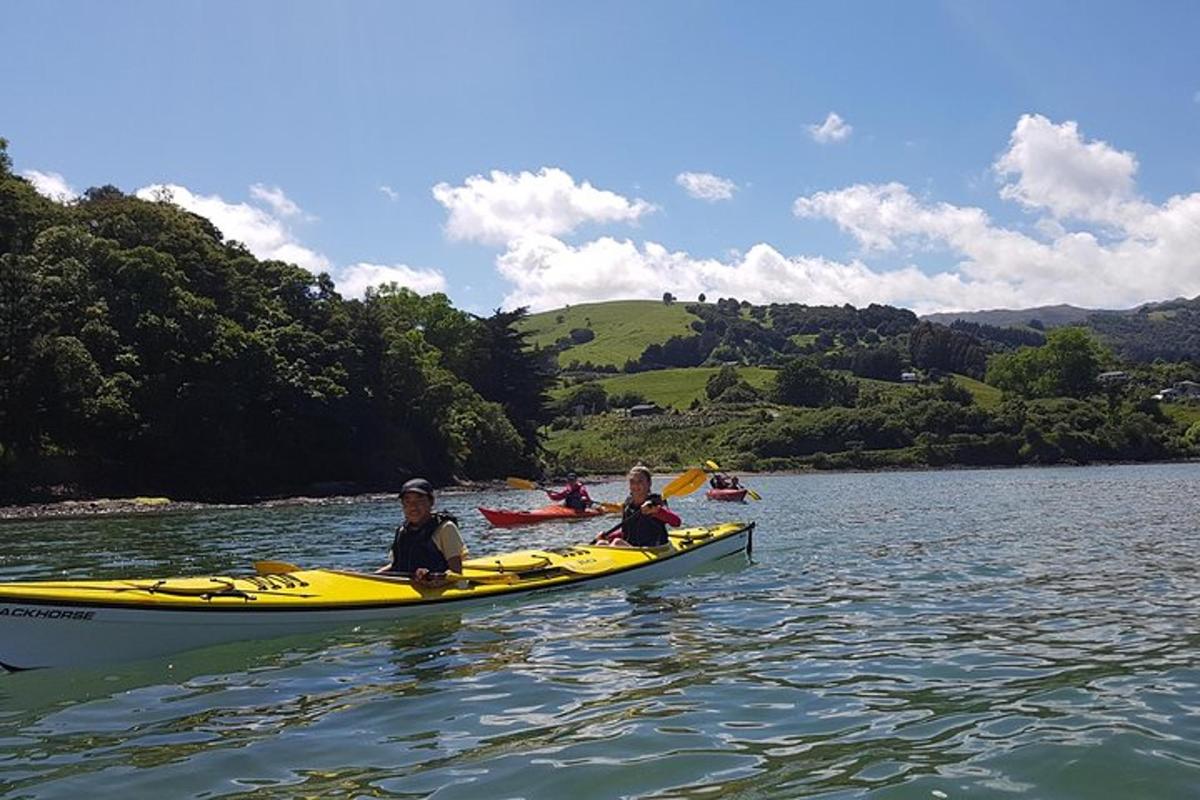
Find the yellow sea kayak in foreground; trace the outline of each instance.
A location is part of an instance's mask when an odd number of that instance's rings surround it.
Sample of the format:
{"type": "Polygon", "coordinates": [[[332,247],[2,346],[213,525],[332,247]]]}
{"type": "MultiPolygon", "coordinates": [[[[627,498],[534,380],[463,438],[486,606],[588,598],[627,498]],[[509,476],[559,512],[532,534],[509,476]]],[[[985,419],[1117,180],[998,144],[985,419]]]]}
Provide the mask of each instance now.
{"type": "Polygon", "coordinates": [[[494,602],[524,594],[573,587],[609,587],[656,581],[680,575],[706,562],[749,551],[754,524],[738,522],[672,532],[668,546],[647,549],[580,546],[547,550],[529,550],[468,560],[459,579],[440,588],[417,587],[404,577],[326,569],[267,571],[271,574],[150,579],[0,583],[0,666],[10,671],[42,667],[94,665],[157,656],[233,641],[265,639],[314,632],[331,626],[394,619],[494,602]]]}

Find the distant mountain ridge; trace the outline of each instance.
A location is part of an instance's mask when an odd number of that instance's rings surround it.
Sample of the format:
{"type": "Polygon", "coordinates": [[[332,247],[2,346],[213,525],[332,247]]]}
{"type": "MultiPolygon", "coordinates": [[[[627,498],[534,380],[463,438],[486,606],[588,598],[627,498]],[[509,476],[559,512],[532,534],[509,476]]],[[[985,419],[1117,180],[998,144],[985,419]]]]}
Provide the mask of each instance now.
{"type": "Polygon", "coordinates": [[[974,311],[948,312],[940,312],[921,316],[922,320],[948,325],[957,320],[1001,327],[1028,326],[1031,320],[1038,320],[1046,327],[1053,327],[1083,323],[1090,315],[1098,313],[1109,314],[1126,314],[1134,311],[1088,309],[1065,304],[1021,309],[994,309],[974,311]]]}

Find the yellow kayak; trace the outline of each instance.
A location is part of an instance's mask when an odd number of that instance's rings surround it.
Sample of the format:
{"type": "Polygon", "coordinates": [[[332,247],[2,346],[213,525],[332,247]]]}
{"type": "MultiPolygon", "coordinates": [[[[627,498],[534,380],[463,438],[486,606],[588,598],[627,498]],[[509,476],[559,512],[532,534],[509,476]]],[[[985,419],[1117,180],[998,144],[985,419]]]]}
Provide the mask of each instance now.
{"type": "Polygon", "coordinates": [[[585,545],[547,550],[528,550],[467,560],[462,573],[441,588],[416,587],[407,577],[322,569],[259,569],[268,574],[95,581],[60,581],[0,583],[0,666],[10,671],[43,667],[92,665],[157,656],[233,641],[265,639],[319,631],[332,626],[395,619],[494,602],[528,593],[574,587],[610,587],[661,580],[683,574],[703,563],[749,551],[754,524],[739,522],[672,532],[669,544],[660,548],[616,548],[585,545]]]}

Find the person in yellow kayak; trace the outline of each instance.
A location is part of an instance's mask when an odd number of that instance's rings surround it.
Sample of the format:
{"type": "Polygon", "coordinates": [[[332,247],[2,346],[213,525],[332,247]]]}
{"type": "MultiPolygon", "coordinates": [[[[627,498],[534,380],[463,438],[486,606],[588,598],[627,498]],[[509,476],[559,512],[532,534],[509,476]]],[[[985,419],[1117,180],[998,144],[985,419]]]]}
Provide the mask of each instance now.
{"type": "Polygon", "coordinates": [[[652,476],[650,470],[639,463],[628,472],[629,493],[622,510],[622,522],[618,527],[597,537],[595,544],[624,547],[657,547],[668,543],[667,526],[678,527],[681,523],[681,519],[667,507],[666,499],[660,495],[651,493],[652,476]]]}
{"type": "Polygon", "coordinates": [[[406,523],[397,529],[391,548],[391,560],[387,565],[379,569],[377,573],[401,573],[410,575],[414,583],[426,585],[441,585],[447,571],[461,573],[463,560],[467,550],[457,526],[457,519],[451,514],[433,511],[434,499],[433,487],[425,478],[415,478],[406,482],[401,489],[400,495],[406,523]]]}
{"type": "Polygon", "coordinates": [[[563,505],[577,512],[581,512],[587,509],[593,502],[590,497],[585,486],[578,480],[575,472],[568,472],[567,477],[567,485],[560,491],[546,491],[550,500],[563,502],[563,505]]]}

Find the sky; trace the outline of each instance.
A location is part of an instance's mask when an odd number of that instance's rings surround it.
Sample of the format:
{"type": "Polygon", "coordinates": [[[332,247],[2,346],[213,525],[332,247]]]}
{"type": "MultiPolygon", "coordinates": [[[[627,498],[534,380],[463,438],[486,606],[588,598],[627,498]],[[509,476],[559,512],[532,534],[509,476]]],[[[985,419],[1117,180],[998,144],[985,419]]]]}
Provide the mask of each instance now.
{"type": "Polygon", "coordinates": [[[924,312],[1058,304],[1117,309],[1200,291],[1200,2],[1009,2],[475,2],[13,2],[0,9],[0,128],[16,170],[49,196],[68,203],[87,187],[107,184],[203,214],[261,258],[280,258],[332,276],[344,296],[360,297],[368,286],[392,280],[422,293],[440,291],[474,314],[523,306],[536,310],[615,298],[734,297],[758,303],[888,303],[924,312]]]}

